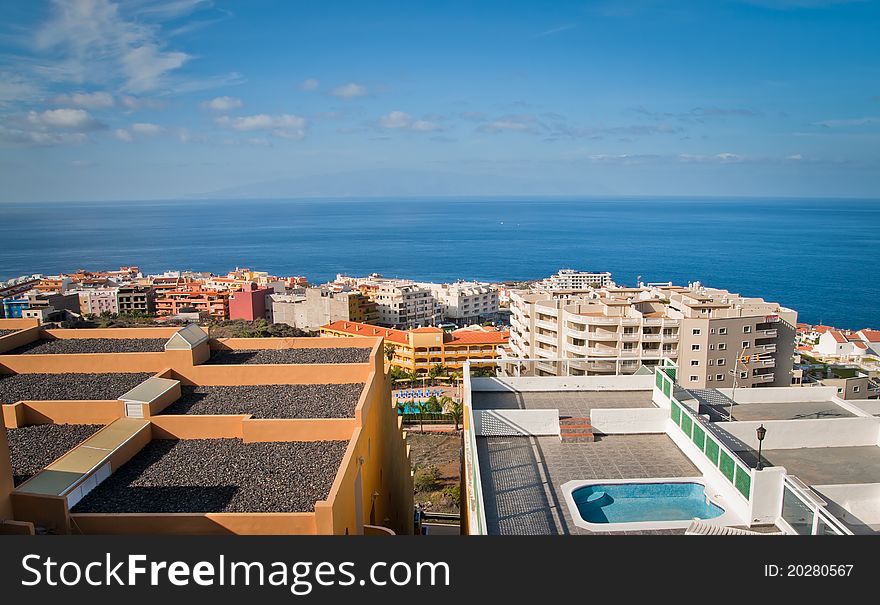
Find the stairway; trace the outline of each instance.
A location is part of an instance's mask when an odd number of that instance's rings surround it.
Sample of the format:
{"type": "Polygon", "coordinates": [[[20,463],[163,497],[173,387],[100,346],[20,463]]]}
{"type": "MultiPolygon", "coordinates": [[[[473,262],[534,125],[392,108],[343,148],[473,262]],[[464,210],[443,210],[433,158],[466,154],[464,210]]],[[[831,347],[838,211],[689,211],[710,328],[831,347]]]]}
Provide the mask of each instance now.
{"type": "Polygon", "coordinates": [[[588,417],[565,417],[560,419],[560,437],[563,442],[592,442],[595,440],[590,418],[588,417]]]}

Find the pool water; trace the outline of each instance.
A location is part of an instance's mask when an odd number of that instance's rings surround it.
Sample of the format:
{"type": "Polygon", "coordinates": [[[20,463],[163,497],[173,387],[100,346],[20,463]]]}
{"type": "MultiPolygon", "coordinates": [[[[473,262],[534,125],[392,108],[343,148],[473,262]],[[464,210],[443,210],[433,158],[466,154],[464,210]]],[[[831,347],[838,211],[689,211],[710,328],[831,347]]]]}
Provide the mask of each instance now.
{"type": "Polygon", "coordinates": [[[621,523],[651,521],[683,521],[695,519],[710,519],[723,515],[724,509],[707,500],[704,485],[693,482],[675,482],[673,483],[630,483],[589,485],[573,490],[571,495],[583,520],[590,523],[621,523]]]}

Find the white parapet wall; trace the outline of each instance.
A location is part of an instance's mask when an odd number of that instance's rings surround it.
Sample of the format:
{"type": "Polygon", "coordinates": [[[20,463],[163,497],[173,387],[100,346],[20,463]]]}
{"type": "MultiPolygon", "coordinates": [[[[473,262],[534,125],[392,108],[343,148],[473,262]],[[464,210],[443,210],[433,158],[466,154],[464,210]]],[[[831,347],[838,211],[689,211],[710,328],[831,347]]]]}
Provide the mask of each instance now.
{"type": "MultiPolygon", "coordinates": [[[[773,387],[771,388],[760,388],[754,389],[742,388],[735,391],[735,401],[740,404],[757,403],[815,402],[830,401],[837,395],[837,387],[814,387],[810,388],[796,387],[773,387]]],[[[731,397],[732,389],[726,388],[721,388],[716,390],[727,397],[731,397]]]]}
{"type": "Polygon", "coordinates": [[[557,377],[471,377],[472,391],[510,392],[573,391],[649,391],[653,388],[654,375],[629,375],[621,376],[579,376],[557,377]]]}
{"type": "Polygon", "coordinates": [[[559,411],[554,409],[544,410],[496,409],[494,410],[473,410],[474,426],[474,431],[477,436],[485,437],[494,436],[560,436],[559,411]]]}
{"type": "Polygon", "coordinates": [[[828,501],[828,508],[830,512],[843,521],[857,534],[862,533],[870,534],[880,530],[880,483],[862,484],[815,485],[811,488],[828,501]]]}
{"type": "Polygon", "coordinates": [[[762,424],[766,430],[766,436],[762,445],[763,450],[834,447],[861,446],[877,445],[880,437],[880,419],[854,417],[845,418],[751,421],[740,421],[717,423],[713,426],[721,430],[720,435],[728,446],[736,452],[748,449],[758,450],[756,430],[762,424]]]}
{"type": "Polygon", "coordinates": [[[629,408],[609,409],[595,408],[590,411],[590,419],[594,431],[607,435],[620,434],[636,434],[665,433],[670,413],[669,409],[657,408],[629,408]]]}

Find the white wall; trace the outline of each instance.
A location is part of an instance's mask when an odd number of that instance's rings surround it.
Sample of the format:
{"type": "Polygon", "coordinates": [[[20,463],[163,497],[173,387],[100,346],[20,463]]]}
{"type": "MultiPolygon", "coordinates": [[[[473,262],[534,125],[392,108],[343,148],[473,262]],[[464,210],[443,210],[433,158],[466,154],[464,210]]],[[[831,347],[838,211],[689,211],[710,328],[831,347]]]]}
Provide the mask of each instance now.
{"type": "Polygon", "coordinates": [[[811,486],[813,490],[820,494],[828,503],[828,510],[837,517],[848,524],[855,533],[870,533],[880,530],[880,483],[869,483],[867,484],[848,484],[811,486]]]}
{"type": "Polygon", "coordinates": [[[873,418],[833,418],[828,419],[779,420],[762,421],[740,421],[717,423],[713,425],[731,438],[725,439],[725,444],[735,451],[739,451],[750,448],[757,451],[758,445],[756,430],[762,423],[767,431],[763,444],[763,450],[778,449],[786,449],[877,445],[880,431],[880,421],[873,418]]]}
{"type": "MultiPolygon", "coordinates": [[[[837,393],[836,387],[814,387],[810,388],[798,387],[774,387],[770,388],[757,388],[753,389],[745,388],[737,389],[735,393],[735,401],[740,404],[757,403],[813,402],[830,401],[837,393]]],[[[725,396],[731,397],[732,388],[716,389],[725,396]]]]}
{"type": "Polygon", "coordinates": [[[590,417],[594,431],[609,435],[614,434],[630,434],[665,433],[667,421],[670,413],[668,409],[652,408],[636,409],[632,408],[622,409],[603,409],[597,408],[591,410],[590,417]]]}
{"type": "Polygon", "coordinates": [[[782,507],[784,480],[786,473],[786,469],[779,467],[769,467],[752,473],[751,494],[751,510],[750,519],[752,524],[775,524],[781,515],[782,507]]]}
{"type": "Polygon", "coordinates": [[[496,410],[474,410],[474,431],[477,436],[544,435],[560,436],[559,410],[517,410],[498,409],[496,410]]]}
{"type": "Polygon", "coordinates": [[[535,377],[522,377],[472,378],[472,387],[474,391],[519,391],[523,392],[550,391],[624,391],[641,390],[650,391],[653,387],[654,375],[637,375],[617,376],[610,376],[535,377]]]}

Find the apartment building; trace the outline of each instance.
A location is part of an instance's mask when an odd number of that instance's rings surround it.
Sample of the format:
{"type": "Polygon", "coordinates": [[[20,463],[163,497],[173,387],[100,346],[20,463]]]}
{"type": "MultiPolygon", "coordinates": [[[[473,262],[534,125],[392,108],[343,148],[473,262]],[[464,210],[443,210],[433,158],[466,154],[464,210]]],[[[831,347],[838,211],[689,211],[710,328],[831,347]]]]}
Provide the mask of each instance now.
{"type": "Polygon", "coordinates": [[[465,362],[471,360],[493,360],[499,357],[499,347],[504,347],[510,334],[490,328],[475,326],[447,332],[435,327],[422,327],[406,331],[346,321],[336,321],[320,327],[321,336],[353,337],[357,336],[382,337],[386,345],[391,345],[394,349],[391,365],[425,375],[433,365],[441,364],[455,370],[460,370],[465,362]]]}
{"type": "Polygon", "coordinates": [[[224,291],[205,290],[198,284],[191,284],[185,289],[172,290],[156,296],[156,313],[163,316],[176,315],[185,311],[195,311],[212,319],[221,320],[229,319],[229,299],[232,292],[224,291]]]}
{"type": "Polygon", "coordinates": [[[438,302],[443,321],[452,322],[460,326],[481,322],[493,318],[499,312],[499,294],[497,288],[490,284],[474,282],[457,282],[450,284],[420,283],[418,285],[429,290],[438,302]]]}
{"type": "Polygon", "coordinates": [[[559,272],[535,284],[533,289],[541,291],[583,291],[591,288],[610,287],[614,286],[611,273],[605,272],[600,273],[579,271],[571,269],[561,269],[559,272]]]}
{"type": "MultiPolygon", "coordinates": [[[[704,288],[698,283],[686,288],[673,286],[630,288],[604,288],[588,293],[543,293],[516,291],[511,293],[511,336],[504,357],[535,359],[533,370],[537,375],[606,375],[635,373],[641,366],[655,367],[664,356],[677,362],[683,374],[680,382],[690,388],[732,387],[735,373],[737,387],[768,386],[790,386],[797,312],[759,298],[747,298],[722,290],[704,288]]],[[[515,364],[509,364],[504,370],[510,372],[515,364]]]]}
{"type": "Polygon", "coordinates": [[[247,283],[242,290],[231,293],[229,300],[229,307],[230,319],[252,321],[266,318],[267,310],[267,298],[274,291],[270,288],[266,287],[260,287],[253,283],[247,283]]]}
{"type": "Polygon", "coordinates": [[[378,306],[379,315],[378,324],[403,329],[415,328],[421,326],[431,326],[442,321],[442,314],[440,305],[430,289],[411,283],[402,283],[397,281],[381,282],[376,292],[374,300],[378,306]]]}
{"type": "Polygon", "coordinates": [[[267,309],[267,318],[274,323],[283,323],[305,330],[316,330],[322,325],[337,321],[348,321],[362,323],[376,323],[379,318],[378,305],[366,296],[357,291],[334,292],[323,288],[306,288],[303,294],[272,294],[268,302],[267,309]]]}
{"type": "Polygon", "coordinates": [[[78,291],[81,312],[85,315],[100,315],[104,313],[115,314],[119,313],[118,302],[118,288],[113,287],[109,288],[101,288],[82,290],[78,291]]]}
{"type": "Polygon", "coordinates": [[[150,314],[155,313],[155,291],[152,287],[136,286],[123,286],[118,289],[118,312],[121,314],[129,314],[133,313],[150,314]]]}

